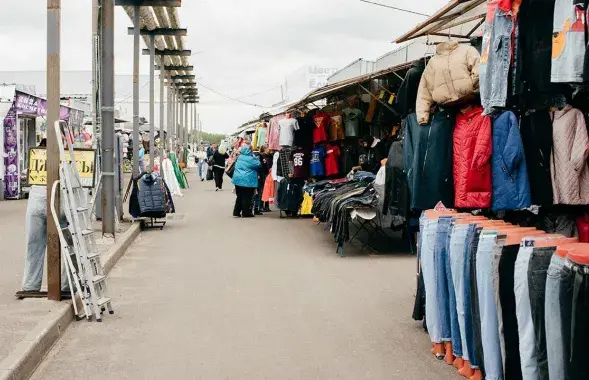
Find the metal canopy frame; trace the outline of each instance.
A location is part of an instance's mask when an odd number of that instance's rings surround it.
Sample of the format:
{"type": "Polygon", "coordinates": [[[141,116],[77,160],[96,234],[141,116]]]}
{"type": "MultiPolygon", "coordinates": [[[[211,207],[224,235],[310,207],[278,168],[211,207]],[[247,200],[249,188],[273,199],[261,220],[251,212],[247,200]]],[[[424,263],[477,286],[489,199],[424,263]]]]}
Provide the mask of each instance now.
{"type": "Polygon", "coordinates": [[[173,81],[177,80],[194,79],[196,78],[196,76],[192,74],[188,75],[172,75],[171,78],[173,81]]]}
{"type": "Polygon", "coordinates": [[[439,10],[433,15],[426,20],[396,39],[394,42],[399,43],[411,40],[417,38],[430,35],[435,36],[455,38],[463,38],[468,39],[477,31],[484,22],[486,14],[486,0],[451,0],[448,4],[439,10]]]}
{"type": "Polygon", "coordinates": [[[181,7],[182,0],[115,0],[115,6],[140,6],[169,7],[181,7]]]}
{"type": "MultiPolygon", "coordinates": [[[[180,66],[167,65],[163,66],[163,68],[164,71],[192,71],[194,70],[194,66],[191,65],[187,66],[180,66]]],[[[157,71],[162,69],[162,66],[156,66],[157,71]]]]}
{"type": "MultiPolygon", "coordinates": [[[[157,56],[190,56],[191,54],[191,50],[169,49],[156,49],[155,54],[157,56]]],[[[150,55],[150,50],[148,49],[143,49],[142,53],[144,54],[142,55],[150,55]]]]}
{"type": "MultiPolygon", "coordinates": [[[[143,27],[140,31],[140,35],[145,36],[176,36],[178,37],[187,36],[187,28],[156,28],[151,30],[143,27]]],[[[134,27],[128,27],[128,35],[134,35],[134,27]]]]}

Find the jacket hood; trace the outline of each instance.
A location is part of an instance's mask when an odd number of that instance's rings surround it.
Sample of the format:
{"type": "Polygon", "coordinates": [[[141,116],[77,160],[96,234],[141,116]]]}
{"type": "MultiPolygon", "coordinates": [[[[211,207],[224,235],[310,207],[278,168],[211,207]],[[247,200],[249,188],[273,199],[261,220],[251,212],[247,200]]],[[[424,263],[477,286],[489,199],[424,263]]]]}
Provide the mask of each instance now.
{"type": "Polygon", "coordinates": [[[439,44],[436,49],[436,54],[439,55],[448,55],[452,53],[458,46],[460,44],[456,41],[447,41],[449,42],[444,42],[439,44]]]}
{"type": "Polygon", "coordinates": [[[252,156],[252,153],[251,149],[247,146],[243,146],[241,149],[241,155],[252,156]]]}
{"type": "Polygon", "coordinates": [[[421,71],[424,71],[425,69],[425,63],[424,59],[421,59],[414,61],[411,66],[413,68],[417,69],[421,71]]]}
{"type": "Polygon", "coordinates": [[[568,104],[561,110],[554,111],[554,119],[557,120],[563,117],[569,113],[574,108],[570,105],[568,104]]]}

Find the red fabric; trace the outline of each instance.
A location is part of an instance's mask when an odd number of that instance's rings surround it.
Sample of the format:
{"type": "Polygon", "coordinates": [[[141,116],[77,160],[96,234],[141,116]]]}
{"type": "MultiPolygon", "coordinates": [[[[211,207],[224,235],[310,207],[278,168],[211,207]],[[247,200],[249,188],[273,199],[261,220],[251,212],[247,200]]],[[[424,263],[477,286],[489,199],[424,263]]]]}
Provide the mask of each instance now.
{"type": "Polygon", "coordinates": [[[315,144],[327,141],[328,140],[327,135],[327,129],[329,125],[330,120],[330,116],[326,113],[320,110],[313,118],[315,124],[315,128],[313,130],[313,141],[315,144]]]}
{"type": "Polygon", "coordinates": [[[339,174],[339,159],[341,154],[339,146],[330,144],[326,146],[325,168],[326,172],[326,176],[331,176],[339,174]]]}
{"type": "Polygon", "coordinates": [[[589,214],[585,214],[584,216],[579,216],[577,219],[577,224],[579,235],[579,241],[585,243],[589,243],[589,214]]]}
{"type": "Polygon", "coordinates": [[[492,183],[491,165],[492,141],[491,117],[482,115],[483,107],[476,106],[463,113],[459,112],[457,116],[453,139],[453,168],[455,191],[455,208],[487,208],[491,206],[492,183]]]}

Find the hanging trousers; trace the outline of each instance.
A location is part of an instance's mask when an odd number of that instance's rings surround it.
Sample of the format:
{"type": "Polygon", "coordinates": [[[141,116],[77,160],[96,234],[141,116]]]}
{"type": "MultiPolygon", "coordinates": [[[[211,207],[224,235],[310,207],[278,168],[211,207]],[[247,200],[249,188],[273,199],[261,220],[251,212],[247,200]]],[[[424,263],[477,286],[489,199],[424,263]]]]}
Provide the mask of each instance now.
{"type": "Polygon", "coordinates": [[[235,217],[241,216],[246,217],[252,215],[252,201],[255,190],[255,188],[251,188],[239,186],[235,186],[236,198],[233,214],[235,217]]]}
{"type": "Polygon", "coordinates": [[[470,272],[470,279],[469,277],[470,286],[468,289],[470,292],[469,297],[470,299],[472,339],[474,350],[475,363],[482,372],[485,373],[484,362],[484,353],[482,344],[481,321],[481,314],[479,304],[477,277],[477,266],[478,257],[477,253],[479,245],[480,236],[483,229],[478,226],[475,231],[473,240],[470,252],[468,265],[470,272]]]}

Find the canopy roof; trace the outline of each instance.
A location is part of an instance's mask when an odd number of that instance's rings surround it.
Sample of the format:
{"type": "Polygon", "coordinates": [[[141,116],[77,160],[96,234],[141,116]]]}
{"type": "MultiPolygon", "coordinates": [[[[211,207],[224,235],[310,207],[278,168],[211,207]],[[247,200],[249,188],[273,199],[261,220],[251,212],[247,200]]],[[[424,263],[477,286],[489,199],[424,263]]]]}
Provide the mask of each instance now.
{"type": "Polygon", "coordinates": [[[439,10],[433,15],[426,20],[396,39],[395,42],[399,43],[424,36],[433,36],[457,38],[468,38],[482,30],[482,24],[484,23],[486,12],[486,0],[451,0],[448,4],[439,10]]]}

